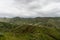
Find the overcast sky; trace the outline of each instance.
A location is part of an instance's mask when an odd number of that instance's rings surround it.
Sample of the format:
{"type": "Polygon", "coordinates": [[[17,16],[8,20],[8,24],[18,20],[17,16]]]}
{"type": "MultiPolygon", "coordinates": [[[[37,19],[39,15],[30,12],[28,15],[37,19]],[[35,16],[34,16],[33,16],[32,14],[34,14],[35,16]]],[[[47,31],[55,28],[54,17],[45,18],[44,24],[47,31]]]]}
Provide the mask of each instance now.
{"type": "Polygon", "coordinates": [[[0,0],[0,17],[13,17],[17,16],[22,17],[60,17],[60,0],[0,0]]]}

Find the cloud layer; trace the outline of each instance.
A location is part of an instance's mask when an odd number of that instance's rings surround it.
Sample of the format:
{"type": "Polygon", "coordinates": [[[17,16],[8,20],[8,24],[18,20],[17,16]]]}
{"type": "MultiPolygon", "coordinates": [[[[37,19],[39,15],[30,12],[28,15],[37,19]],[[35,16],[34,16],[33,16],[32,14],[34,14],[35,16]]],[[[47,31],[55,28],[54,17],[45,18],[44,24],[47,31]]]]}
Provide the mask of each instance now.
{"type": "Polygon", "coordinates": [[[12,17],[16,16],[23,17],[60,17],[60,0],[0,0],[0,16],[3,17],[12,17]]]}

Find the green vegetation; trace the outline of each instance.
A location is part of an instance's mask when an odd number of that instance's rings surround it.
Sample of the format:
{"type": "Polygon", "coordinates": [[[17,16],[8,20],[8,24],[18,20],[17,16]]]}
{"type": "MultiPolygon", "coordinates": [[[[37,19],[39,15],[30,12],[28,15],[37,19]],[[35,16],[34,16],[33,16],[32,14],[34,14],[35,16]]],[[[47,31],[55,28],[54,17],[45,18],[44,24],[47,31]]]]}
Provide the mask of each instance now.
{"type": "Polygon", "coordinates": [[[14,18],[0,18],[0,40],[60,40],[60,18],[58,17],[53,18],[51,17],[45,17],[39,18],[41,17],[33,18],[22,18],[16,17],[14,18]],[[7,22],[7,20],[8,20],[8,21],[7,22]]]}

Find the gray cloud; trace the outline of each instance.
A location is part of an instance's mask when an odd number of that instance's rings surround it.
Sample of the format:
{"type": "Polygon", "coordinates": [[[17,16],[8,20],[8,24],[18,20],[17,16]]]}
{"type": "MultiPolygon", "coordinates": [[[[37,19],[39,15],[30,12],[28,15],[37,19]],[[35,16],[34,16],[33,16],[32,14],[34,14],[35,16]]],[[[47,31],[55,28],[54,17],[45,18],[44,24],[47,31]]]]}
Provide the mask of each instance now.
{"type": "MultiPolygon", "coordinates": [[[[58,14],[59,12],[58,12],[60,8],[60,0],[19,0],[19,2],[21,2],[22,1],[22,4],[24,4],[26,9],[24,10],[29,11],[29,12],[27,12],[27,14],[33,14],[33,15],[36,15],[34,17],[37,17],[37,16],[45,16],[45,17],[47,16],[48,17],[50,16],[51,17],[51,16],[54,17],[54,16],[58,16],[59,14],[58,14]],[[25,4],[25,3],[28,3],[28,4],[25,4]],[[32,12],[30,13],[30,12],[32,12]],[[29,2],[28,2],[29,1],[29,2]],[[59,7],[58,6],[59,6],[59,7]],[[56,11],[57,10],[57,11],[56,11]]],[[[20,3],[17,3],[20,4],[20,3]]],[[[31,16],[32,16],[32,15],[31,16]]]]}
{"type": "Polygon", "coordinates": [[[14,16],[27,17],[60,17],[60,0],[9,0],[7,4],[7,0],[3,1],[5,0],[2,1],[0,0],[2,3],[0,3],[0,7],[1,6],[0,9],[0,15],[5,16],[13,17],[14,16]],[[2,4],[3,5],[1,5],[1,4],[2,4]],[[3,6],[4,6],[4,7],[3,8],[3,6]],[[1,13],[2,13],[2,14],[1,15],[1,13]]]}

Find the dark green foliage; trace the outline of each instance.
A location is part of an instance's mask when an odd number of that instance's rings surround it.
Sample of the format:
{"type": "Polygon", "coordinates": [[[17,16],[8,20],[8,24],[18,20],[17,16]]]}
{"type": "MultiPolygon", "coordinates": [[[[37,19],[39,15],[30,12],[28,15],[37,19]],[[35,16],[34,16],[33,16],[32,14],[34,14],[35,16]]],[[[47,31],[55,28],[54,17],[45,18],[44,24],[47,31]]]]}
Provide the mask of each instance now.
{"type": "MultiPolygon", "coordinates": [[[[49,18],[45,17],[41,18],[37,17],[38,18],[22,18],[17,17],[13,18],[10,18],[8,22],[7,21],[3,22],[5,21],[1,22],[0,23],[0,32],[4,34],[0,34],[0,40],[60,40],[60,20],[59,22],[60,18],[49,18]]],[[[7,19],[7,18],[6,17],[6,19],[7,19]]]]}

